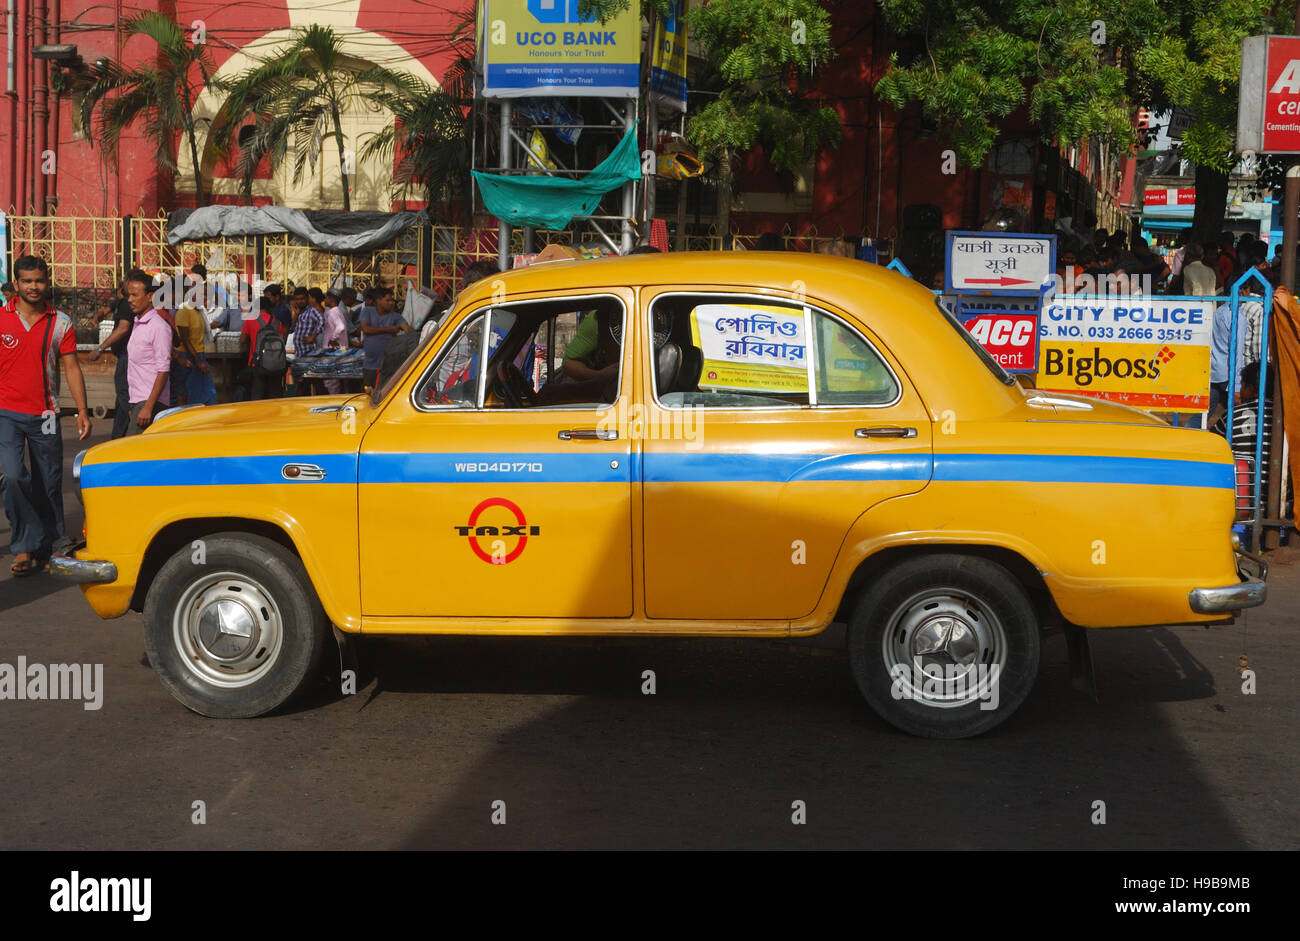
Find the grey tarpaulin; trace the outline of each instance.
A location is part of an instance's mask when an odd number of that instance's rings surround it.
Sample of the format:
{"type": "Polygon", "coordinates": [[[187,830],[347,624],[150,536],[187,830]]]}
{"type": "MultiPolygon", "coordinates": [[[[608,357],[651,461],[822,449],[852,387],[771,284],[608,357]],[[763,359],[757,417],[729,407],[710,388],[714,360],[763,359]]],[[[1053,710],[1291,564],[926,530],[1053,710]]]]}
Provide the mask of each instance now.
{"type": "Polygon", "coordinates": [[[235,237],[287,233],[299,237],[314,247],[330,252],[353,253],[364,252],[389,244],[409,227],[428,225],[429,219],[426,211],[381,212],[306,211],[277,206],[252,207],[234,206],[208,206],[192,210],[179,210],[169,213],[167,239],[169,245],[222,236],[235,237]]]}

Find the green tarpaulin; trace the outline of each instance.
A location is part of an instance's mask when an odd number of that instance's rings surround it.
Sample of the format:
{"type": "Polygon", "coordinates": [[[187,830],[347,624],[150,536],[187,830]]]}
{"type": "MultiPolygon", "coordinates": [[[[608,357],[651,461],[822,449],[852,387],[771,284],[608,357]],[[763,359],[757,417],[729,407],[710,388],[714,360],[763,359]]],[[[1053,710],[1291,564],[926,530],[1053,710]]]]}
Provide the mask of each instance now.
{"type": "Polygon", "coordinates": [[[641,163],[637,148],[636,129],[634,125],[607,158],[589,173],[579,179],[545,176],[505,176],[473,171],[487,210],[500,220],[518,226],[529,226],[553,230],[565,228],[575,215],[589,215],[594,211],[604,194],[624,184],[641,178],[641,163]]]}

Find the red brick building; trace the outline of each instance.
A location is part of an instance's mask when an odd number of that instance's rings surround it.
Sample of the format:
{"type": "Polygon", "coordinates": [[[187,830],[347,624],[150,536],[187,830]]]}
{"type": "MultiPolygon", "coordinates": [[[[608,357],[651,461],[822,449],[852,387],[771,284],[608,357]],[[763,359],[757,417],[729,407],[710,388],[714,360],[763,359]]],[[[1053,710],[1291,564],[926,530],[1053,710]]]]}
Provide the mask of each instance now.
{"type": "MultiPolygon", "coordinates": [[[[844,138],[799,175],[782,175],[766,170],[761,154],[752,154],[740,178],[742,205],[733,215],[733,227],[743,232],[817,229],[820,235],[893,239],[913,247],[933,245],[944,228],[978,228],[996,209],[1028,229],[1045,229],[1055,218],[1095,213],[1100,224],[1114,228],[1132,199],[1132,160],[1113,162],[1097,146],[1061,150],[1043,143],[1023,112],[1006,122],[998,146],[979,169],[954,168],[937,129],[927,128],[914,110],[901,114],[878,101],[873,92],[899,42],[887,33],[874,2],[836,3],[832,10],[837,57],[816,76],[821,97],[841,114],[844,138]]],[[[81,0],[15,0],[10,22],[15,50],[0,119],[0,206],[24,214],[100,215],[194,205],[188,149],[175,142],[181,171],[174,175],[156,166],[151,143],[133,126],[118,147],[116,172],[108,169],[80,126],[78,80],[88,78],[96,59],[107,56],[128,62],[155,54],[153,41],[139,37],[124,43],[119,21],[141,7],[81,0]],[[33,48],[75,44],[77,59],[66,69],[33,57],[33,48]]],[[[202,28],[219,75],[230,76],[270,50],[296,25],[324,22],[345,35],[351,55],[433,81],[444,74],[452,56],[445,39],[461,0],[331,0],[242,0],[221,4],[203,0],[145,0],[146,8],[162,10],[190,30],[202,28]]],[[[294,183],[288,170],[263,171],[254,188],[255,200],[311,208],[338,208],[338,161],[322,158],[305,180],[294,183]]],[[[353,208],[392,209],[391,165],[359,167],[353,208]]],[[[229,161],[219,164],[208,149],[201,158],[216,201],[239,200],[229,161]]],[[[391,119],[384,112],[362,109],[348,117],[348,133],[355,141],[391,119]]],[[[220,100],[208,93],[197,107],[203,140],[220,100]]],[[[688,217],[705,225],[712,221],[707,199],[696,199],[688,217]]],[[[675,205],[660,200],[659,215],[672,217],[675,205]]]]}

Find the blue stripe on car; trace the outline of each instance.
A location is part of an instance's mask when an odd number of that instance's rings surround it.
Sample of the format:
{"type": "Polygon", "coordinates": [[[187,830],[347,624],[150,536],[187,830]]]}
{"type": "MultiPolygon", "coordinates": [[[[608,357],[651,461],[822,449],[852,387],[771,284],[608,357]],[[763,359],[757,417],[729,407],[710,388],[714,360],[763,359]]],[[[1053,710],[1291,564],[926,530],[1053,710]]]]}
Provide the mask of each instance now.
{"type": "Polygon", "coordinates": [[[93,464],[83,464],[81,482],[82,490],[104,487],[159,486],[203,486],[249,484],[288,483],[281,475],[281,470],[287,463],[316,464],[324,469],[326,482],[356,483],[356,453],[306,455],[261,455],[155,460],[93,464]]]}
{"type": "Polygon", "coordinates": [[[784,453],[775,454],[662,452],[638,455],[607,451],[586,453],[388,453],[346,454],[217,457],[90,464],[82,468],[82,489],[137,486],[199,486],[285,483],[280,470],[287,463],[317,464],[326,470],[325,483],[488,483],[535,482],[614,483],[642,479],[648,483],[697,482],[908,481],[1132,484],[1235,489],[1234,468],[1228,464],[1187,460],[1081,455],[951,454],[902,453],[881,455],[784,453]]]}

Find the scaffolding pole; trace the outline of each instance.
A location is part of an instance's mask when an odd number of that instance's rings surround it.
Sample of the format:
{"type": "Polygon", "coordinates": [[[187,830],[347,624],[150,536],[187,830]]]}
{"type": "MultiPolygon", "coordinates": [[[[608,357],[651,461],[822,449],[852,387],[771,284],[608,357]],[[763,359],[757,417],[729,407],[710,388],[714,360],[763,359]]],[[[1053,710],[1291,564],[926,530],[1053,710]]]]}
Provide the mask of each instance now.
{"type": "MultiPolygon", "coordinates": [[[[511,137],[512,103],[507,99],[502,99],[500,107],[500,121],[499,138],[500,156],[503,172],[512,169],[511,150],[511,137]]],[[[510,253],[511,227],[510,223],[504,220],[499,220],[498,233],[498,266],[500,271],[507,270],[511,257],[510,253]]]]}

